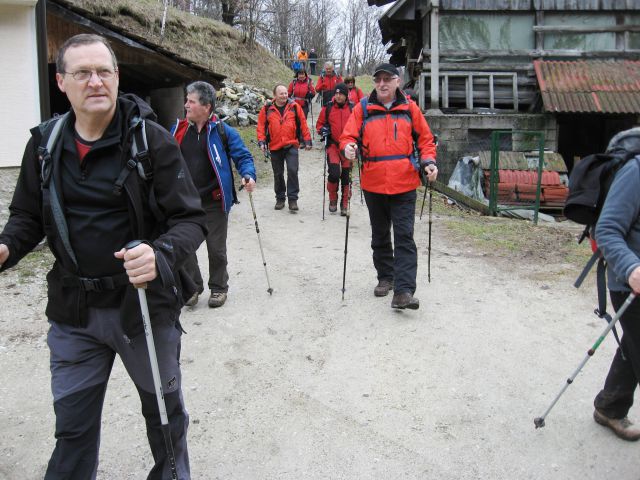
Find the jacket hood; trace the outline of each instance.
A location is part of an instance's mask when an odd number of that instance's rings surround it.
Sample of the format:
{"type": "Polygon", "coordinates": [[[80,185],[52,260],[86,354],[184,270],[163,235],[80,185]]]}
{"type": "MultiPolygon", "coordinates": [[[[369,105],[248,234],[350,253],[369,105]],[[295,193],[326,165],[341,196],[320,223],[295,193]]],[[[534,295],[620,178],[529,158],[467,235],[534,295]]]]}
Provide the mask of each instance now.
{"type": "Polygon", "coordinates": [[[123,94],[118,96],[118,105],[122,113],[127,120],[127,124],[133,118],[137,116],[143,119],[149,120],[157,122],[157,116],[149,105],[139,97],[134,94],[123,94]]]}
{"type": "Polygon", "coordinates": [[[617,156],[621,156],[626,158],[630,158],[639,154],[640,154],[640,127],[636,127],[631,129],[620,132],[611,139],[605,153],[617,156]]]}

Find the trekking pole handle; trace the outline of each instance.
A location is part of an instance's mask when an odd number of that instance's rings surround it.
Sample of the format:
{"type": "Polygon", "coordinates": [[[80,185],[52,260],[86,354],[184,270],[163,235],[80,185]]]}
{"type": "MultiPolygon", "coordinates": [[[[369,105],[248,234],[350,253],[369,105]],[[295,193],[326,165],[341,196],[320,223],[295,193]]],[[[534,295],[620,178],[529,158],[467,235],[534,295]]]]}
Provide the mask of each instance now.
{"type": "MultiPolygon", "coordinates": [[[[144,243],[142,240],[133,240],[129,242],[123,247],[127,250],[130,250],[144,243]]],[[[133,284],[133,287],[137,289],[146,289],[147,287],[147,282],[140,284],[133,284]]]]}

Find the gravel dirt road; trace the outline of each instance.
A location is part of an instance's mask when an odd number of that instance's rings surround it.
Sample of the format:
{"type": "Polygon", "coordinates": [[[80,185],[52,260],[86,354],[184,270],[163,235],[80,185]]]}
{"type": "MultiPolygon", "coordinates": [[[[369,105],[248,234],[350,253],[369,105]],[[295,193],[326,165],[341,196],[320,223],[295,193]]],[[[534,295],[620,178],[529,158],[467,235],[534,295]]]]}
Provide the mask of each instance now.
{"type": "MultiPolygon", "coordinates": [[[[416,220],[415,238],[419,248],[418,296],[422,302],[419,311],[393,311],[388,298],[375,298],[372,293],[376,280],[371,258],[369,222],[357,190],[352,203],[345,300],[341,300],[345,218],[328,213],[322,222],[322,151],[302,152],[300,212],[275,211],[271,180],[266,176],[254,196],[273,294],[269,296],[247,192],[242,192],[231,214],[229,241],[230,295],[221,309],[208,309],[204,295],[196,307],[183,310],[183,388],[191,418],[189,445],[193,479],[562,479],[637,479],[640,460],[638,445],[622,442],[592,420],[592,399],[602,385],[615,345],[609,337],[549,415],[546,428],[534,430],[533,418],[542,414],[605,326],[593,314],[595,291],[593,283],[577,292],[571,285],[577,270],[553,258],[553,251],[539,258],[499,257],[482,253],[444,227],[445,216],[434,216],[431,284],[426,281],[428,222],[416,220]]],[[[26,261],[29,267],[0,274],[3,307],[0,313],[0,426],[0,479],[41,479],[53,445],[54,422],[49,382],[44,276],[47,258],[26,261]]],[[[120,363],[116,361],[104,408],[99,479],[144,479],[151,462],[137,394],[120,363]]],[[[15,171],[1,171],[3,196],[0,208],[4,224],[9,193],[15,181],[15,171]]],[[[206,276],[206,252],[202,247],[198,252],[206,276]]],[[[260,170],[268,167],[258,159],[260,170]]]]}

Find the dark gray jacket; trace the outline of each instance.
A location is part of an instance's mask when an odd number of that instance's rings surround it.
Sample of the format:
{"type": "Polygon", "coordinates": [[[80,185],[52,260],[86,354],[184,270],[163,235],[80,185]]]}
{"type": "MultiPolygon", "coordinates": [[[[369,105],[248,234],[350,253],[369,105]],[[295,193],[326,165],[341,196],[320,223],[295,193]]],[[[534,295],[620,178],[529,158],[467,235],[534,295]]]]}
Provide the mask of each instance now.
{"type": "Polygon", "coordinates": [[[596,240],[608,264],[608,288],[613,291],[630,291],[627,280],[634,269],[640,266],[640,155],[630,160],[619,170],[609,191],[597,224],[595,234],[596,240]]]}

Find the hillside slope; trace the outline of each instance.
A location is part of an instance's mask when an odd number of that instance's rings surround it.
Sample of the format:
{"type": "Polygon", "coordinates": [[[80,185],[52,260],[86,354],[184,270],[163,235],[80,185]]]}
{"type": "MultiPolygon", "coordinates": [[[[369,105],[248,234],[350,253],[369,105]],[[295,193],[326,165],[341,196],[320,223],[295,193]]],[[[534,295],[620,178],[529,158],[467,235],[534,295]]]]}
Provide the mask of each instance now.
{"type": "Polygon", "coordinates": [[[172,8],[168,11],[165,28],[164,37],[160,36],[163,7],[163,3],[155,0],[113,0],[108,2],[99,0],[55,0],[60,3],[84,10],[126,31],[173,53],[189,59],[215,72],[226,76],[231,80],[271,89],[275,82],[290,82],[291,71],[261,45],[252,45],[244,41],[242,33],[218,21],[200,17],[172,8]]]}

